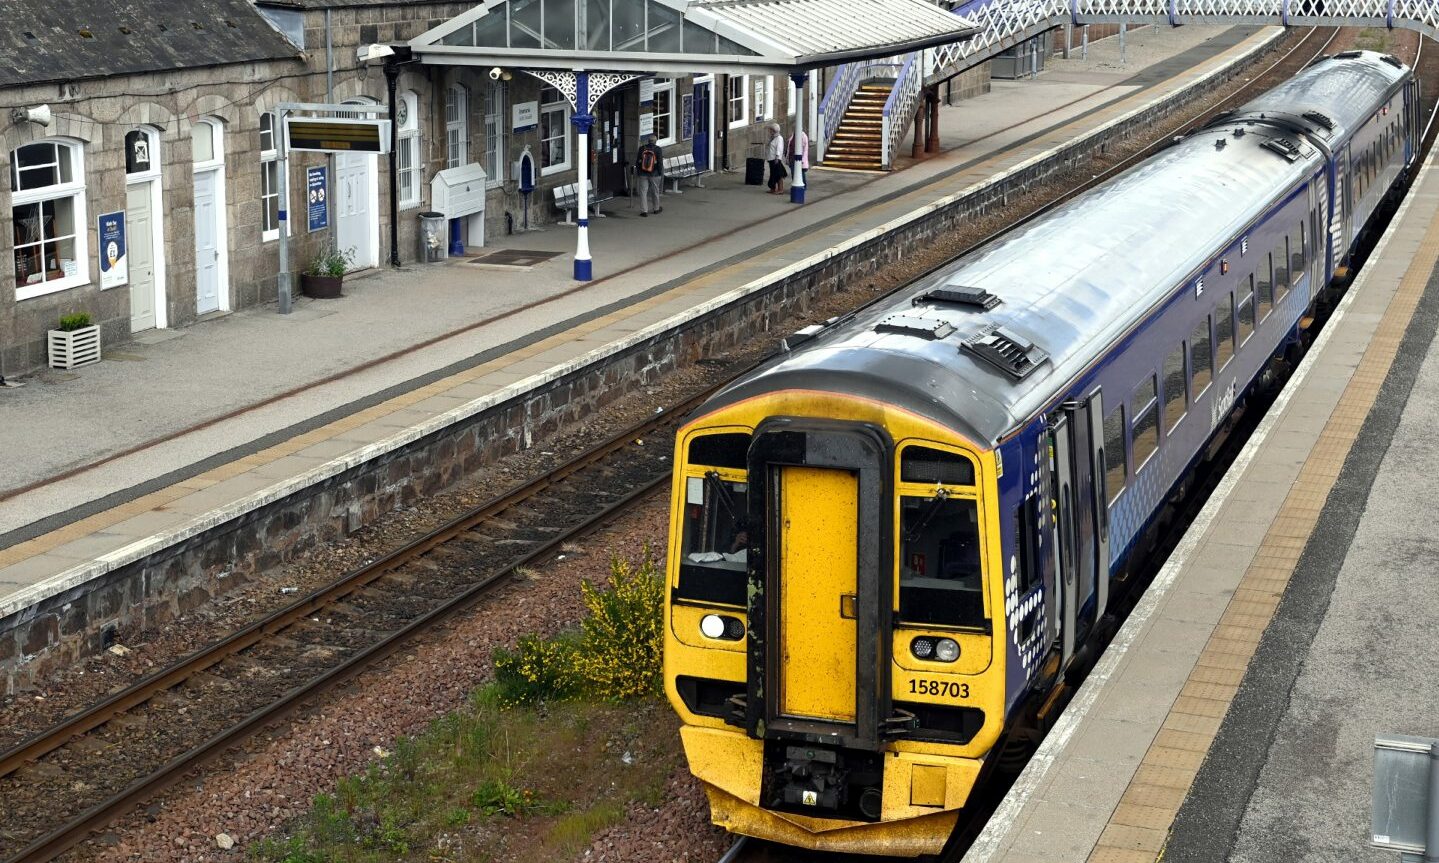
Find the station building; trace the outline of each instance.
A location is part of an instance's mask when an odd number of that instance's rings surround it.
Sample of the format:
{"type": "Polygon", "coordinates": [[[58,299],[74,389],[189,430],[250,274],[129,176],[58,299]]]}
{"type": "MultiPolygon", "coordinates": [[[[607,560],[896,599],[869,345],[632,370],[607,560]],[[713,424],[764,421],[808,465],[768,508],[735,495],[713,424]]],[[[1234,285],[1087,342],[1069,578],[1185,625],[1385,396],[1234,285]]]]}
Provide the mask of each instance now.
{"type": "MultiPolygon", "coordinates": [[[[527,151],[538,172],[528,214],[531,223],[558,220],[552,190],[577,181],[581,159],[571,94],[518,61],[526,53],[621,56],[628,51],[670,58],[612,88],[594,105],[588,174],[599,198],[627,194],[641,132],[654,131],[667,156],[691,155],[701,171],[736,169],[763,153],[767,123],[778,120],[789,134],[798,96],[790,75],[758,72],[684,61],[761,53],[768,43],[748,31],[721,34],[694,24],[689,6],[733,6],[706,0],[488,0],[482,3],[362,0],[137,0],[109,8],[78,0],[7,0],[8,31],[0,44],[0,243],[9,247],[0,270],[0,377],[21,375],[46,366],[47,333],[65,315],[84,311],[99,325],[106,346],[275,299],[283,211],[293,272],[330,247],[348,253],[356,270],[382,266],[394,251],[408,264],[420,249],[419,215],[432,205],[434,178],[446,169],[478,165],[485,174],[484,214],[461,221],[461,241],[473,248],[526,217],[515,166],[527,151]],[[439,52],[447,42],[494,46],[518,57],[513,65],[401,63],[388,70],[395,79],[396,171],[392,182],[387,156],[293,152],[288,160],[288,201],[281,198],[278,107],[287,103],[347,103],[358,117],[389,118],[387,70],[357,58],[360,45],[403,45],[428,34],[439,52]],[[315,168],[324,168],[322,226],[309,220],[315,168]],[[124,274],[110,263],[116,213],[123,213],[124,274]]],[[[804,73],[805,129],[817,129],[817,104],[833,70],[813,67],[804,73]]]]}

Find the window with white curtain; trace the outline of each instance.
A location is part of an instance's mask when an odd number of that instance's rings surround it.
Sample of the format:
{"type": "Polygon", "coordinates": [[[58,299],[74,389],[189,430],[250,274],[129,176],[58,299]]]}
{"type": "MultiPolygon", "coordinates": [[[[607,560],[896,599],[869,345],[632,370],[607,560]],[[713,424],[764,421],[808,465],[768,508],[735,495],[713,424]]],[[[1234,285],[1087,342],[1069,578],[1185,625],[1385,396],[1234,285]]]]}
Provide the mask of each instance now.
{"type": "Polygon", "coordinates": [[[656,79],[654,86],[654,105],[653,109],[654,123],[653,130],[660,146],[666,146],[674,143],[676,139],[674,116],[674,101],[675,83],[673,79],[656,79]]]}
{"type": "Polygon", "coordinates": [[[398,132],[397,169],[399,192],[399,207],[404,208],[418,207],[421,200],[422,168],[417,94],[411,90],[400,94],[396,104],[398,132]]]}
{"type": "Polygon", "coordinates": [[[507,100],[507,89],[504,81],[490,82],[486,104],[485,125],[485,161],[483,166],[487,176],[487,185],[491,187],[499,186],[505,178],[505,150],[504,143],[505,131],[504,116],[507,100]]]}
{"type": "Polygon", "coordinates": [[[82,144],[61,140],[49,140],[23,146],[11,152],[10,181],[14,247],[14,269],[17,301],[32,298],[88,283],[87,225],[82,144]]]}
{"type": "Polygon", "coordinates": [[[447,88],[445,101],[447,158],[446,167],[453,168],[468,164],[468,93],[463,85],[456,84],[447,88]]]}
{"type": "Polygon", "coordinates": [[[774,119],[774,93],[773,78],[769,76],[753,76],[754,107],[754,122],[759,123],[774,119]]]}
{"type": "Polygon", "coordinates": [[[262,242],[274,241],[279,238],[280,179],[277,142],[279,134],[278,122],[275,113],[266,112],[261,115],[260,121],[262,242]]]}
{"type": "Polygon", "coordinates": [[[571,152],[569,131],[571,108],[564,96],[556,88],[542,87],[540,112],[541,158],[541,176],[571,169],[571,152]]]}

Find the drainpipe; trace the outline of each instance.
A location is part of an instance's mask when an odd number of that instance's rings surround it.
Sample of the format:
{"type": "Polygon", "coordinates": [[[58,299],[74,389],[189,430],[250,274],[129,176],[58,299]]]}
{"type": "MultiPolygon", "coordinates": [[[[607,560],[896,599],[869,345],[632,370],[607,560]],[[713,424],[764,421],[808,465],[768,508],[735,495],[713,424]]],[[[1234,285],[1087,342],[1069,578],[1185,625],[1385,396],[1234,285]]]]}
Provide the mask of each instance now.
{"type": "Polygon", "coordinates": [[[389,202],[390,218],[390,242],[391,246],[389,262],[392,267],[397,268],[401,266],[398,223],[399,219],[397,154],[398,140],[397,83],[401,65],[415,62],[408,47],[396,46],[396,53],[386,59],[383,69],[386,80],[390,119],[391,124],[388,160],[390,188],[389,202]]]}
{"type": "Polygon", "coordinates": [[[334,104],[334,73],[333,50],[331,30],[331,9],[327,7],[324,16],[326,63],[326,103],[334,104]]]}

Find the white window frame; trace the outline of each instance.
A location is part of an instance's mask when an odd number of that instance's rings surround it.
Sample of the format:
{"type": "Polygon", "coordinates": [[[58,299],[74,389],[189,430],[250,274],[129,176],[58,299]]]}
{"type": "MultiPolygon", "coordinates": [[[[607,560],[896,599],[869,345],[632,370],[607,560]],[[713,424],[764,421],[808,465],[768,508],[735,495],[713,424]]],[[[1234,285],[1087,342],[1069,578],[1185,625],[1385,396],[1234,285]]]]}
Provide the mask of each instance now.
{"type": "MultiPolygon", "coordinates": [[[[763,93],[763,106],[759,99],[755,99],[753,123],[757,124],[775,121],[774,112],[774,76],[752,76],[753,86],[761,88],[763,93]]],[[[747,80],[750,80],[751,76],[747,76],[747,80]]]]}
{"type": "Polygon", "coordinates": [[[665,117],[668,135],[659,137],[657,144],[662,147],[674,144],[678,140],[677,127],[676,83],[674,78],[656,78],[654,85],[654,106],[653,110],[654,128],[659,129],[661,115],[665,117]],[[662,112],[660,108],[660,98],[662,93],[667,94],[666,104],[668,109],[662,112]]]}
{"type": "Polygon", "coordinates": [[[468,151],[468,90],[460,83],[449,85],[445,92],[446,145],[446,168],[452,168],[469,164],[468,151]]]}
{"type": "Polygon", "coordinates": [[[726,120],[730,129],[742,128],[749,125],[749,97],[750,75],[731,76],[727,79],[726,108],[726,120]],[[731,92],[737,78],[740,82],[740,98],[736,100],[731,92]],[[739,120],[732,119],[735,113],[733,109],[736,102],[740,105],[739,120]]]}
{"type": "Polygon", "coordinates": [[[411,209],[420,206],[422,194],[423,165],[421,160],[420,137],[420,128],[418,114],[418,95],[412,91],[405,91],[398,96],[406,111],[406,121],[399,127],[398,136],[397,168],[399,191],[398,208],[411,209]],[[408,177],[411,185],[407,193],[405,189],[405,181],[408,177]]]}
{"type": "Polygon", "coordinates": [[[574,150],[570,134],[572,108],[569,103],[559,91],[547,86],[541,90],[540,121],[541,177],[572,170],[574,150]],[[560,127],[563,131],[560,139],[564,142],[564,160],[547,166],[542,165],[548,153],[547,142],[555,139],[543,137],[547,114],[560,114],[560,127]],[[545,102],[546,94],[552,92],[558,97],[557,101],[545,102]]]}
{"type": "MultiPolygon", "coordinates": [[[[61,138],[47,138],[14,148],[10,153],[12,177],[8,179],[14,187],[18,173],[18,152],[25,147],[35,145],[56,145],[57,169],[62,150],[69,155],[72,181],[12,193],[11,199],[12,218],[16,208],[32,204],[41,204],[48,201],[72,200],[74,233],[73,237],[76,275],[26,285],[16,279],[15,294],[16,302],[58,292],[90,283],[88,242],[89,232],[85,177],[84,146],[82,142],[61,138]]],[[[39,244],[43,266],[45,240],[43,233],[39,244]]],[[[11,271],[14,275],[13,239],[12,235],[11,271]]]]}
{"type": "MultiPolygon", "coordinates": [[[[266,202],[271,198],[279,199],[280,194],[277,189],[267,190],[270,165],[278,163],[278,138],[281,133],[278,115],[273,112],[262,112],[259,126],[261,170],[260,189],[262,243],[274,241],[279,238],[278,211],[288,212],[289,187],[285,184],[286,200],[279,202],[277,213],[277,224],[269,229],[264,226],[269,210],[266,202]],[[270,133],[265,131],[265,124],[267,117],[271,125],[270,133]],[[265,147],[267,133],[269,137],[269,147],[265,147]]],[[[287,236],[293,236],[293,227],[290,220],[285,220],[287,236]]],[[[275,174],[275,183],[280,181],[277,166],[275,174]]]]}
{"type": "Polygon", "coordinates": [[[508,105],[508,88],[504,81],[493,81],[489,86],[487,93],[486,112],[484,121],[485,143],[485,162],[483,166],[487,174],[487,188],[498,188],[504,181],[507,174],[505,113],[508,105]]]}

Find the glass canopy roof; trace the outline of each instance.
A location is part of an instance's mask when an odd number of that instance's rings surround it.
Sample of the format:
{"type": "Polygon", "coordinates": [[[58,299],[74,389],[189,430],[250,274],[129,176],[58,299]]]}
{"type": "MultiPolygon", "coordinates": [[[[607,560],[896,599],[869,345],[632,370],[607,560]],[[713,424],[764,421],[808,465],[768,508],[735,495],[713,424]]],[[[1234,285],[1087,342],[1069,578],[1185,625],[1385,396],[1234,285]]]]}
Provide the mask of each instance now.
{"type": "Polygon", "coordinates": [[[601,69],[650,73],[796,71],[869,57],[887,56],[964,40],[979,31],[975,24],[926,0],[486,0],[408,43],[421,61],[432,64],[512,66],[529,69],[601,69]]]}

